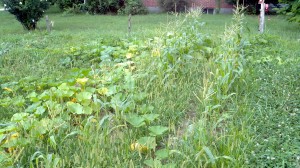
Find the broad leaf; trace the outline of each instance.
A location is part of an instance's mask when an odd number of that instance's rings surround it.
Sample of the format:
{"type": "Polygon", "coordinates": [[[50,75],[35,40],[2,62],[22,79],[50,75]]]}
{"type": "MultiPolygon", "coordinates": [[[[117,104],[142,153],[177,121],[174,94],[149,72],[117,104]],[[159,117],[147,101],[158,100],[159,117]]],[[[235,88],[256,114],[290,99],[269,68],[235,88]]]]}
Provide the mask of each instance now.
{"type": "Polygon", "coordinates": [[[142,115],[142,116],[146,121],[151,122],[158,118],[159,116],[159,114],[144,114],[146,115],[142,115]]]}
{"type": "Polygon", "coordinates": [[[29,116],[29,114],[27,113],[17,113],[13,115],[11,119],[11,121],[18,122],[23,120],[29,116]]]}
{"type": "Polygon", "coordinates": [[[154,137],[143,137],[141,138],[137,141],[138,143],[148,147],[150,149],[154,149],[156,146],[156,138],[154,137]]]}
{"type": "Polygon", "coordinates": [[[68,102],[67,105],[68,110],[73,113],[78,114],[84,114],[83,107],[84,106],[79,105],[81,104],[70,102],[68,102]]]}
{"type": "Polygon", "coordinates": [[[155,153],[157,159],[164,159],[169,157],[169,153],[170,153],[168,149],[159,149],[161,150],[157,150],[155,153]]]}
{"type": "Polygon", "coordinates": [[[149,128],[150,132],[151,130],[150,135],[152,136],[156,136],[161,135],[168,130],[168,127],[158,126],[152,126],[150,127],[149,128]]]}
{"type": "Polygon", "coordinates": [[[144,118],[140,116],[139,116],[136,114],[130,114],[126,116],[125,119],[125,120],[133,126],[136,127],[140,127],[144,125],[145,125],[144,118]]]}
{"type": "Polygon", "coordinates": [[[77,94],[76,97],[77,101],[81,102],[85,100],[90,100],[92,97],[92,93],[90,92],[81,92],[77,94]]]}

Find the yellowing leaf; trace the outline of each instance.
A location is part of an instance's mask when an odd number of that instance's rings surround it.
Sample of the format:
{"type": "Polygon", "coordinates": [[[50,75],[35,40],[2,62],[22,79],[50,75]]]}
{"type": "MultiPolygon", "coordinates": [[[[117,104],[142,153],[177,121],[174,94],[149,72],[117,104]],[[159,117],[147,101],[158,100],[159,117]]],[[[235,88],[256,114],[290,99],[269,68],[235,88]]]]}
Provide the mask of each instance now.
{"type": "Polygon", "coordinates": [[[3,89],[9,92],[12,92],[13,90],[9,88],[5,87],[3,89]]]}
{"type": "Polygon", "coordinates": [[[156,49],[152,50],[152,56],[156,57],[160,57],[161,53],[160,53],[159,49],[156,49]]]}
{"type": "Polygon", "coordinates": [[[76,79],[76,82],[82,85],[83,85],[87,84],[85,83],[90,79],[85,77],[84,78],[80,78],[76,79]]]}
{"type": "Polygon", "coordinates": [[[77,100],[76,98],[73,98],[72,97],[71,102],[75,103],[77,100]]]}
{"type": "Polygon", "coordinates": [[[102,88],[97,90],[100,95],[106,95],[108,92],[108,88],[104,87],[102,88]]]}

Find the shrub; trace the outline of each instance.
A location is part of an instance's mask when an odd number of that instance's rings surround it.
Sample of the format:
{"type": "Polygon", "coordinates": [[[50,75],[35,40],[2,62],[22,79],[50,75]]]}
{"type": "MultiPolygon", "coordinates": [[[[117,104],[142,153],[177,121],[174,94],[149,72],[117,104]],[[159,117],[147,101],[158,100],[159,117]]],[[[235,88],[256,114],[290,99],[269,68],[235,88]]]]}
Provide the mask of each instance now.
{"type": "Polygon", "coordinates": [[[16,19],[22,24],[24,28],[28,30],[32,30],[36,29],[37,22],[41,19],[43,15],[45,10],[47,10],[49,7],[49,2],[46,0],[20,0],[22,1],[16,0],[3,0],[4,5],[7,10],[12,14],[15,15],[16,19]]]}
{"type": "Polygon", "coordinates": [[[145,14],[147,13],[147,9],[144,6],[141,0],[130,0],[126,1],[122,0],[104,0],[100,1],[96,0],[88,0],[86,4],[85,5],[85,9],[91,14],[103,14],[112,13],[117,14],[115,13],[122,14],[145,14]]]}
{"type": "Polygon", "coordinates": [[[118,12],[120,14],[130,14],[134,15],[139,14],[147,14],[148,12],[144,5],[143,4],[141,0],[127,0],[125,3],[125,7],[121,8],[118,12]]]}
{"type": "Polygon", "coordinates": [[[184,12],[190,5],[190,1],[188,0],[158,0],[159,6],[165,11],[169,12],[173,11],[174,12],[184,12]]]}
{"type": "Polygon", "coordinates": [[[102,1],[96,0],[88,0],[85,6],[86,6],[87,11],[92,14],[102,14],[113,13],[117,13],[118,9],[120,9],[123,5],[124,7],[124,1],[122,0],[100,0],[102,1]]]}
{"type": "Polygon", "coordinates": [[[85,2],[82,0],[56,0],[56,2],[58,6],[61,10],[66,10],[70,8],[74,8],[80,4],[82,4],[85,2]]]}

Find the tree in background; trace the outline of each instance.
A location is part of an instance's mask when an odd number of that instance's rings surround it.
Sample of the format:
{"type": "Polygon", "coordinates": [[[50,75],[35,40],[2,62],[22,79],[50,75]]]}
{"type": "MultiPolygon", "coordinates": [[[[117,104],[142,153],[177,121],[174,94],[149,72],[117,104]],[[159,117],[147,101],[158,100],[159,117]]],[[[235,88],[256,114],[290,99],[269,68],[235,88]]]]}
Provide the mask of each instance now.
{"type": "Polygon", "coordinates": [[[12,14],[15,15],[16,19],[22,24],[25,29],[30,30],[35,30],[37,25],[37,23],[42,17],[44,13],[44,11],[48,9],[50,4],[47,0],[3,0],[4,7],[12,14]]]}
{"type": "Polygon", "coordinates": [[[279,0],[281,4],[282,3],[288,4],[288,6],[286,6],[286,7],[279,10],[279,13],[284,14],[288,16],[288,20],[294,22],[296,22],[300,24],[300,0],[279,0]]]}
{"type": "Polygon", "coordinates": [[[78,13],[87,12],[91,14],[146,14],[147,10],[144,5],[143,6],[142,0],[56,0],[56,2],[61,10],[63,10],[72,13],[78,13]]]}
{"type": "Polygon", "coordinates": [[[79,5],[84,3],[84,0],[55,0],[55,2],[61,10],[65,10],[70,8],[74,8],[78,6],[79,5]]]}
{"type": "Polygon", "coordinates": [[[158,3],[159,5],[164,11],[169,12],[183,12],[188,9],[190,5],[190,1],[188,0],[158,0],[158,3]]]}
{"type": "MultiPolygon", "coordinates": [[[[235,5],[238,1],[239,4],[247,7],[247,9],[246,9],[248,13],[257,14],[259,13],[259,10],[260,8],[258,4],[258,0],[226,0],[227,3],[235,5]]],[[[265,0],[265,3],[268,4],[272,3],[273,4],[277,4],[278,2],[278,0],[265,0]]]]}
{"type": "Polygon", "coordinates": [[[221,5],[221,0],[216,0],[216,13],[219,14],[220,13],[221,5]]]}

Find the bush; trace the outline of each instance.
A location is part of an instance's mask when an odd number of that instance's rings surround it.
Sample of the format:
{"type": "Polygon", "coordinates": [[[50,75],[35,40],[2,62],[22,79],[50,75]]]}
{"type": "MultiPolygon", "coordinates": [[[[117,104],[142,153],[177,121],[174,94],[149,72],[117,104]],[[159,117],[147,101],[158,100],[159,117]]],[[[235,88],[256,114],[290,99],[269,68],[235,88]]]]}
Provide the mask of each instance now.
{"type": "Polygon", "coordinates": [[[20,0],[22,1],[16,0],[3,0],[4,5],[7,10],[12,14],[15,15],[16,19],[22,24],[24,28],[28,30],[32,30],[36,29],[37,22],[41,19],[43,15],[45,10],[47,10],[49,7],[49,2],[46,0],[20,0]]]}
{"type": "Polygon", "coordinates": [[[74,8],[80,4],[82,4],[85,2],[82,0],[56,0],[56,2],[58,6],[61,10],[66,10],[72,8],[74,8]]]}
{"type": "Polygon", "coordinates": [[[164,11],[171,12],[183,12],[187,9],[188,9],[190,5],[190,1],[188,0],[158,0],[159,5],[164,11]]]}
{"type": "Polygon", "coordinates": [[[109,13],[120,14],[145,14],[147,13],[147,9],[144,6],[141,0],[130,0],[126,1],[122,0],[104,0],[100,1],[96,0],[88,0],[86,4],[85,5],[85,9],[91,14],[105,14],[109,13]]]}
{"type": "Polygon", "coordinates": [[[147,14],[148,12],[144,5],[143,4],[141,0],[129,0],[125,2],[125,7],[121,8],[118,12],[120,14],[130,14],[134,15],[139,14],[147,14]]]}
{"type": "Polygon", "coordinates": [[[102,14],[113,13],[117,13],[117,12],[120,8],[124,6],[124,1],[122,0],[100,0],[102,1],[96,0],[88,0],[85,6],[86,6],[86,10],[91,14],[102,14]]]}

